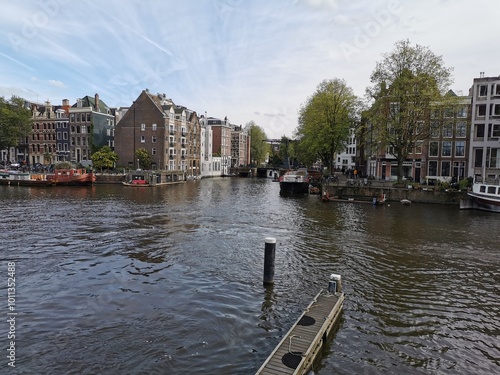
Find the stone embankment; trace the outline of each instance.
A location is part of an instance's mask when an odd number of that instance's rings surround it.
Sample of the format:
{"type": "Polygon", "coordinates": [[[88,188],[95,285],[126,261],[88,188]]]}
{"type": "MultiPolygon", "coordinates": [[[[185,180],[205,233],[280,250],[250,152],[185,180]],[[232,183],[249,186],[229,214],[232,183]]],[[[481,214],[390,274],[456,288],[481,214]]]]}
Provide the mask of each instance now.
{"type": "Polygon", "coordinates": [[[97,173],[96,176],[96,180],[93,184],[120,184],[126,180],[127,175],[125,174],[107,174],[97,173]]]}
{"type": "Polygon", "coordinates": [[[335,196],[342,197],[345,199],[350,198],[369,198],[385,196],[385,200],[389,202],[394,201],[400,201],[403,199],[407,199],[415,203],[424,203],[443,204],[460,205],[460,200],[467,197],[466,192],[461,191],[443,190],[437,190],[432,186],[423,185],[415,189],[412,185],[400,186],[395,186],[393,182],[372,181],[368,182],[362,179],[356,180],[341,180],[337,182],[324,183],[322,187],[324,193],[331,197],[335,196]]]}

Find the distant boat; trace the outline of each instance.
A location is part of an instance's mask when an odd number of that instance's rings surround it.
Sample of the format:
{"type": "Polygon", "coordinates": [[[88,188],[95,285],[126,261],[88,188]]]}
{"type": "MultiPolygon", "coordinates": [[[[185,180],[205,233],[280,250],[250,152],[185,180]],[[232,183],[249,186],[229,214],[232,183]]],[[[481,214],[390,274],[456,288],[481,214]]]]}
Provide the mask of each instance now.
{"type": "Polygon", "coordinates": [[[127,182],[122,182],[122,184],[126,186],[137,187],[147,187],[151,186],[146,180],[140,179],[134,179],[134,180],[127,182]]]}
{"type": "Polygon", "coordinates": [[[89,186],[93,184],[96,180],[96,175],[92,172],[88,172],[84,169],[79,169],[72,168],[68,169],[56,169],[53,174],[47,174],[46,178],[48,182],[54,185],[59,186],[89,186]]]}
{"type": "Polygon", "coordinates": [[[479,183],[477,182],[472,185],[472,191],[467,192],[470,201],[466,204],[462,202],[460,208],[469,208],[487,211],[492,212],[500,212],[500,186],[497,184],[479,183]]]}
{"type": "Polygon", "coordinates": [[[280,194],[308,194],[310,181],[308,173],[307,168],[300,168],[297,170],[293,170],[287,171],[284,175],[280,176],[279,180],[280,186],[280,194]]]}
{"type": "Polygon", "coordinates": [[[412,202],[409,200],[405,198],[406,199],[403,199],[400,201],[402,205],[411,205],[412,202]]]}
{"type": "Polygon", "coordinates": [[[33,187],[40,186],[90,186],[95,182],[96,176],[92,172],[88,172],[84,169],[56,169],[54,173],[48,174],[11,171],[0,171],[0,184],[4,185],[19,186],[29,186],[33,187]]]}
{"type": "Polygon", "coordinates": [[[351,196],[347,195],[337,196],[339,195],[330,196],[326,190],[323,194],[322,199],[324,201],[342,202],[349,203],[366,203],[371,204],[375,206],[380,206],[385,204],[386,200],[385,194],[382,193],[379,197],[372,197],[368,196],[364,197],[360,196],[351,196]]]}

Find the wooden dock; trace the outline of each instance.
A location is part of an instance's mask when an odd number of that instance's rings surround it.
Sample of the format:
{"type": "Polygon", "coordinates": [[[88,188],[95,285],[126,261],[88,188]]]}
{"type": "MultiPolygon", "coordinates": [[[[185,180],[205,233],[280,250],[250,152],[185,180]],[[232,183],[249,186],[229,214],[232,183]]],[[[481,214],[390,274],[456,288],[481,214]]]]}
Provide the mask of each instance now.
{"type": "Polygon", "coordinates": [[[329,335],[338,319],[342,310],[344,298],[344,294],[340,292],[332,293],[321,290],[305,310],[297,321],[283,338],[271,354],[259,369],[255,375],[268,375],[303,374],[312,369],[313,363],[320,353],[323,345],[327,340],[329,335]]]}

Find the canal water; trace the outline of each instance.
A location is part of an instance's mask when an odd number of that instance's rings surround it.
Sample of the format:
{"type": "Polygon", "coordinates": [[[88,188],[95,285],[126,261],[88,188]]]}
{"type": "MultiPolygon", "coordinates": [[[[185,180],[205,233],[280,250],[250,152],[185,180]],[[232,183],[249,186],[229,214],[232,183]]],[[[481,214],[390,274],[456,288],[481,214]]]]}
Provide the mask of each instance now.
{"type": "Polygon", "coordinates": [[[89,188],[35,188],[0,186],[0,265],[4,279],[2,289],[6,289],[8,262],[16,263],[16,368],[7,367],[7,292],[3,292],[1,335],[3,353],[0,360],[0,373],[20,374],[254,374],[319,290],[326,287],[330,273],[341,274],[346,298],[340,323],[320,365],[315,369],[317,374],[485,374],[500,373],[500,272],[500,215],[476,211],[460,211],[458,207],[391,203],[385,206],[323,202],[316,196],[280,197],[278,184],[267,179],[221,178],[153,188],[131,188],[118,185],[100,185],[89,188]],[[262,286],[265,237],[277,238],[275,286],[266,289],[262,286]]]}

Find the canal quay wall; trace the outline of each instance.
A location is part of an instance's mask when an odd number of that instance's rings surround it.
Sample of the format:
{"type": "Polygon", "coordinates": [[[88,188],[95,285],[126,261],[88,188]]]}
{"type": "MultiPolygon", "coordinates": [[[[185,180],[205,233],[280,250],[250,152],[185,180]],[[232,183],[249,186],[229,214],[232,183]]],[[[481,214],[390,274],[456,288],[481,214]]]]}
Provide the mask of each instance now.
{"type": "Polygon", "coordinates": [[[126,181],[127,175],[128,174],[96,174],[96,180],[93,184],[121,184],[126,181]]]}
{"type": "MultiPolygon", "coordinates": [[[[415,203],[443,204],[456,205],[460,205],[460,200],[467,197],[466,192],[461,191],[441,190],[437,190],[430,186],[423,186],[417,189],[410,187],[396,187],[393,183],[381,182],[371,182],[371,186],[363,186],[363,180],[360,180],[359,186],[349,186],[347,181],[342,181],[339,183],[326,183],[322,185],[322,191],[330,196],[340,196],[346,198],[362,198],[367,199],[375,197],[380,198],[384,193],[386,201],[391,202],[391,201],[398,202],[403,199],[407,199],[415,203]]],[[[96,174],[97,178],[94,184],[120,184],[126,180],[127,174],[96,174]]]]}
{"type": "Polygon", "coordinates": [[[343,186],[340,184],[333,184],[329,183],[322,186],[323,193],[331,197],[336,196],[346,199],[351,198],[369,199],[370,198],[379,198],[385,195],[386,202],[398,202],[403,199],[407,199],[414,203],[444,204],[453,205],[460,205],[460,200],[468,197],[465,191],[446,190],[437,190],[430,186],[426,186],[416,189],[412,187],[399,187],[392,185],[385,184],[366,186],[343,186]]]}

